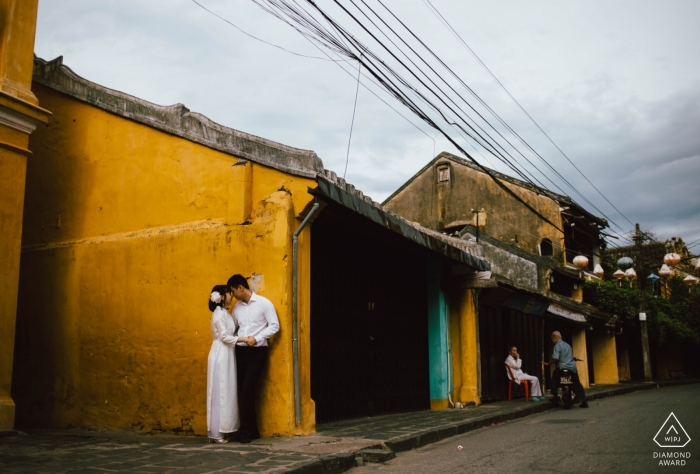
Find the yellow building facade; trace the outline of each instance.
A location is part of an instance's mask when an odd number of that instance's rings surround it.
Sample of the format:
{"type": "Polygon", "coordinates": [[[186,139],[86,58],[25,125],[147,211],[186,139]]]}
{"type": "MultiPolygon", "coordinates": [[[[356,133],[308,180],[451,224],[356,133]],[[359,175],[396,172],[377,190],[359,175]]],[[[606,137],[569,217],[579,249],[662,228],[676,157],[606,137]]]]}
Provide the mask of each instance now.
{"type": "Polygon", "coordinates": [[[27,161],[33,159],[28,143],[29,135],[40,125],[46,122],[50,113],[41,106],[31,90],[32,69],[38,0],[0,0],[0,174],[3,184],[0,194],[0,298],[0,431],[14,429],[15,404],[11,394],[17,301],[20,266],[20,255],[27,161]]]}
{"type": "MultiPolygon", "coordinates": [[[[312,196],[306,191],[322,167],[317,155],[222,127],[180,105],[160,107],[86,81],[71,72],[59,58],[51,62],[36,60],[34,91],[41,101],[57,111],[46,126],[38,130],[31,143],[41,161],[29,165],[23,243],[14,392],[23,401],[17,416],[22,426],[85,427],[206,432],[206,359],[211,341],[207,300],[212,285],[223,283],[235,272],[248,276],[259,292],[275,304],[282,329],[271,341],[271,361],[261,392],[260,410],[263,436],[300,434],[314,429],[313,406],[308,393],[301,392],[305,423],[295,427],[291,370],[291,236],[312,196]],[[273,159],[276,167],[260,164],[273,159]]],[[[300,347],[308,349],[308,291],[300,294],[300,347]]],[[[300,276],[308,290],[308,234],[301,234],[300,276]]],[[[302,380],[308,377],[308,350],[301,349],[302,380]]]]}
{"type": "MultiPolygon", "coordinates": [[[[314,433],[319,412],[327,419],[360,415],[332,412],[348,394],[334,386],[363,377],[365,369],[344,370],[346,346],[363,356],[372,352],[371,339],[394,349],[366,362],[416,389],[419,404],[405,404],[406,410],[447,407],[449,397],[464,403],[479,403],[478,389],[474,290],[450,289],[449,266],[489,269],[472,244],[421,227],[393,214],[326,169],[314,152],[293,148],[219,125],[179,104],[162,107],[88,81],[64,66],[60,57],[52,61],[35,60],[33,92],[54,115],[32,136],[30,145],[39,159],[28,166],[12,394],[16,398],[18,427],[128,429],[206,434],[206,361],[211,343],[210,314],[205,305],[211,287],[238,272],[249,278],[252,288],[272,301],[280,318],[280,331],[271,339],[269,364],[261,384],[258,410],[262,436],[288,436],[314,433]],[[418,292],[426,291],[426,307],[413,315],[426,330],[402,329],[418,336],[420,351],[400,338],[370,332],[362,341],[350,340],[361,318],[383,314],[395,328],[406,314],[396,304],[415,307],[402,277],[418,292]],[[293,339],[293,235],[318,201],[321,209],[299,235],[298,303],[300,415],[296,414],[293,339]],[[436,262],[435,302],[459,296],[457,306],[429,305],[425,261],[436,262]],[[380,273],[381,293],[374,296],[358,293],[354,284],[359,280],[371,290],[367,275],[380,273]],[[426,372],[414,378],[408,363],[396,353],[424,354],[412,363],[426,372]],[[449,336],[459,360],[449,365],[447,352],[433,349],[435,340],[447,349],[449,336]],[[373,312],[347,313],[348,332],[338,330],[338,318],[352,307],[373,312]],[[335,262],[343,255],[352,264],[362,259],[368,267],[352,270],[335,262]],[[392,368],[397,359],[410,376],[399,376],[392,368]],[[325,354],[331,354],[334,362],[324,370],[325,354]]],[[[387,383],[375,408],[404,392],[387,383]]],[[[350,408],[365,409],[373,403],[356,399],[350,408]]]]}

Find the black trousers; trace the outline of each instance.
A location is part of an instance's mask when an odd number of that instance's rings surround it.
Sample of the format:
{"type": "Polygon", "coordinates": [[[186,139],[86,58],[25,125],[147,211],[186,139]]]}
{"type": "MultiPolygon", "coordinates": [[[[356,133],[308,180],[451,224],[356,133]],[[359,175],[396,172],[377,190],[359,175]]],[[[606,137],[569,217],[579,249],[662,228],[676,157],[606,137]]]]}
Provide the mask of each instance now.
{"type": "Polygon", "coordinates": [[[255,407],[256,391],[258,382],[267,362],[268,356],[268,347],[260,347],[236,346],[236,358],[240,427],[240,434],[241,438],[245,438],[253,436],[259,436],[257,424],[257,416],[255,407]]]}
{"type": "MultiPolygon", "coordinates": [[[[586,401],[585,394],[584,390],[580,382],[579,376],[577,372],[570,371],[571,375],[572,375],[573,389],[578,401],[581,403],[586,401]]],[[[551,393],[555,398],[558,394],[558,390],[560,383],[561,372],[559,368],[556,368],[553,373],[551,380],[551,393]]]]}

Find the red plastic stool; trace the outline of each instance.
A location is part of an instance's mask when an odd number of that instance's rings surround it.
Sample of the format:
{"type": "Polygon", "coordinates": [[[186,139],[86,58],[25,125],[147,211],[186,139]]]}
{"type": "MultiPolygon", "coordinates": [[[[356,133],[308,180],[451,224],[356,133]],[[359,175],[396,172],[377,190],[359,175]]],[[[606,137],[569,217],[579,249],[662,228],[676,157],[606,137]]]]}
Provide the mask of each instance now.
{"type": "MultiPolygon", "coordinates": [[[[505,364],[509,378],[508,395],[508,401],[512,401],[512,387],[514,383],[516,384],[518,383],[514,381],[514,377],[511,368],[508,364],[505,364]]],[[[529,401],[529,384],[527,380],[526,380],[519,384],[524,386],[526,401],[529,401]]]]}

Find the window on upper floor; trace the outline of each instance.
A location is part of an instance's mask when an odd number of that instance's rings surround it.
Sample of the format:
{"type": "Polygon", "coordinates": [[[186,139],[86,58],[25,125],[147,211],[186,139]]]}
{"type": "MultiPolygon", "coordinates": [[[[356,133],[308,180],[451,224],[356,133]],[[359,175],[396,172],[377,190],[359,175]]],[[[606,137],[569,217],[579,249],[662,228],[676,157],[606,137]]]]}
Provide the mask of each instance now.
{"type": "Polygon", "coordinates": [[[545,238],[540,241],[539,246],[539,252],[541,256],[552,256],[553,254],[553,247],[552,243],[550,239],[545,238]]]}
{"type": "Polygon", "coordinates": [[[438,183],[450,182],[450,168],[449,164],[445,163],[446,164],[441,164],[437,166],[437,179],[438,183]]]}

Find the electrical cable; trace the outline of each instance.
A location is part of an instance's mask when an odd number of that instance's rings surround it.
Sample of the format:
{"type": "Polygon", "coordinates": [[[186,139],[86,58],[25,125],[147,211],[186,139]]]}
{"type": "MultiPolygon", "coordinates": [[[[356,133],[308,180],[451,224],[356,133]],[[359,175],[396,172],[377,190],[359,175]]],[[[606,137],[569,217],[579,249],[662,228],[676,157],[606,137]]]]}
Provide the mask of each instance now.
{"type": "MultiPolygon", "coordinates": [[[[469,46],[431,2],[430,0],[423,0],[427,2],[434,11],[442,20],[459,40],[463,45],[498,84],[517,105],[522,111],[552,144],[595,190],[631,225],[634,224],[595,186],[573,162],[543,129],[506,88],[483,62],[469,46]]],[[[612,223],[612,220],[608,218],[612,223]]]]}
{"type": "MultiPolygon", "coordinates": [[[[364,0],[360,0],[384,25],[412,51],[416,56],[420,58],[423,63],[430,68],[433,73],[434,73],[454,92],[483,120],[505,140],[512,147],[522,156],[526,159],[531,166],[536,167],[530,160],[521,153],[496,129],[477,111],[453,88],[420,56],[412,47],[391,28],[391,26],[386,23],[364,0]]],[[[465,84],[461,80],[431,49],[424,43],[395,15],[379,0],[378,1],[400,24],[417,40],[456,78],[481,102],[491,111],[494,116],[498,118],[501,122],[507,126],[504,121],[502,121],[498,115],[494,112],[465,84]]],[[[393,46],[399,50],[411,63],[418,70],[444,95],[448,97],[443,90],[422,71],[406,54],[399,46],[394,43],[382,29],[377,26],[371,18],[363,11],[357,5],[353,0],[349,0],[372,24],[378,30],[391,42],[393,46]]],[[[527,182],[533,186],[543,188],[542,183],[538,186],[526,177],[507,160],[499,151],[497,157],[522,177],[527,182]]],[[[599,212],[604,215],[605,214],[592,203],[567,181],[560,175],[559,175],[565,182],[585,200],[599,212]]],[[[477,127],[485,133],[494,143],[498,144],[501,149],[511,158],[513,157],[501,147],[500,144],[487,133],[477,123],[477,127]]],[[[559,189],[562,190],[556,184],[543,173],[542,174],[559,189]]],[[[354,20],[371,35],[371,33],[361,24],[356,19],[354,20]]],[[[470,126],[467,124],[482,140],[484,138],[470,126]]],[[[470,134],[456,123],[451,124],[463,129],[464,133],[470,134]]],[[[451,99],[449,100],[458,107],[461,112],[465,112],[451,99]]],[[[342,8],[352,17],[350,13],[336,1],[336,3],[342,8]]],[[[497,156],[492,150],[486,148],[492,155],[497,156]]],[[[441,100],[451,110],[456,113],[448,104],[441,100]]],[[[375,40],[382,46],[381,42],[372,35],[375,40]]],[[[384,48],[398,60],[386,47],[384,48]]],[[[479,143],[483,146],[484,144],[475,139],[479,143]]],[[[413,75],[420,81],[420,80],[414,73],[413,75]]],[[[515,133],[509,126],[508,128],[514,133],[515,133]]],[[[525,143],[531,150],[532,148],[525,143]]],[[[553,168],[551,169],[558,174],[553,168]]],[[[545,188],[543,191],[548,192],[545,188]]],[[[604,216],[609,220],[608,216],[604,216]]],[[[425,83],[420,82],[425,86],[425,83]]],[[[544,162],[549,166],[549,163],[544,162]]],[[[611,231],[615,232],[613,228],[611,231]]],[[[408,71],[412,73],[412,70],[408,71]]]]}
{"type": "Polygon", "coordinates": [[[359,94],[360,78],[362,63],[358,61],[358,72],[356,92],[353,110],[353,112],[350,130],[347,151],[345,168],[343,176],[343,179],[345,179],[348,165],[349,161],[349,157],[350,147],[353,129],[356,109],[358,96],[359,94]]]}
{"type": "Polygon", "coordinates": [[[280,46],[264,40],[253,35],[245,31],[230,21],[207,8],[196,0],[190,0],[204,10],[213,15],[237,29],[242,33],[256,40],[268,45],[284,51],[297,56],[306,58],[323,60],[326,61],[334,61],[336,60],[306,55],[291,51],[285,48],[280,46]]]}
{"type": "MultiPolygon", "coordinates": [[[[455,103],[443,90],[438,87],[443,96],[437,93],[420,78],[353,14],[337,1],[334,2],[379,45],[429,92],[453,113],[461,119],[474,135],[457,123],[449,120],[441,109],[385,62],[331,17],[313,1],[306,1],[337,33],[333,34],[324,27],[310,14],[295,1],[271,0],[265,2],[252,0],[264,9],[289,24],[307,38],[343,56],[358,60],[370,73],[384,89],[426,123],[437,130],[451,143],[506,192],[543,220],[563,232],[559,227],[518,196],[488,169],[483,167],[419,106],[401,90],[394,80],[413,93],[420,101],[424,102],[447,123],[458,127],[468,136],[495,156],[493,145],[463,118],[445,99],[455,103]],[[365,59],[359,59],[352,49],[356,50],[365,59]]],[[[422,69],[421,74],[428,77],[422,69]]],[[[434,81],[430,80],[433,85],[437,87],[434,81]]]]}
{"type": "MultiPolygon", "coordinates": [[[[429,125],[442,133],[444,137],[473,162],[499,186],[508,194],[538,216],[544,221],[563,232],[559,227],[522,199],[507,186],[498,179],[489,169],[485,168],[468,153],[412,100],[401,90],[387,74],[416,94],[444,119],[444,115],[441,110],[382,60],[372,51],[330,17],[325,11],[312,1],[307,2],[317,12],[350,44],[359,52],[362,58],[350,50],[343,50],[342,45],[330,32],[326,30],[304,9],[296,9],[290,2],[283,0],[267,0],[266,4],[278,9],[310,33],[310,38],[322,45],[343,55],[362,62],[365,69],[369,71],[386,90],[429,125]],[[375,61],[380,62],[381,68],[375,61]]],[[[395,55],[351,13],[336,1],[335,3],[342,9],[376,41],[385,50],[406,69],[411,72],[409,68],[395,55]]],[[[456,112],[448,104],[419,78],[413,72],[412,74],[419,82],[455,114],[456,112]]]]}

